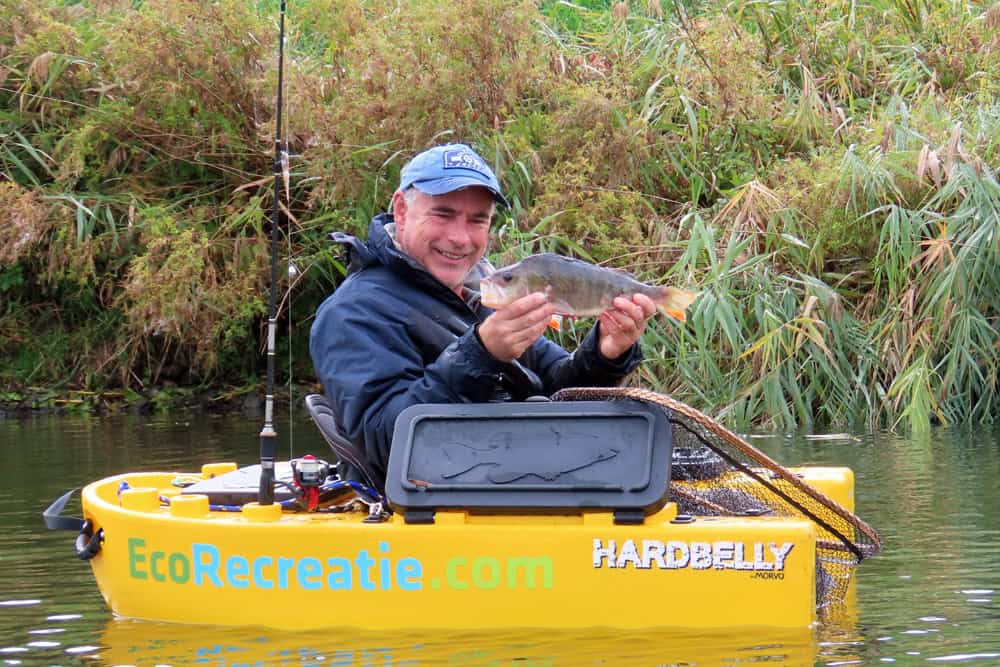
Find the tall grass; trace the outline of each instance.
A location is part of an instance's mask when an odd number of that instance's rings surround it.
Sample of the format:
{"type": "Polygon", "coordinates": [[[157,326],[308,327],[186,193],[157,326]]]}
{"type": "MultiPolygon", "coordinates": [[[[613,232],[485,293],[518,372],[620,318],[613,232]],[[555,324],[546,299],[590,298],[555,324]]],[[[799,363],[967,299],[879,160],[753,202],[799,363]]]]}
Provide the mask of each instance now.
{"type": "MultiPolygon", "coordinates": [[[[725,3],[584,0],[569,2],[311,0],[290,4],[287,121],[292,164],[283,248],[298,273],[281,279],[283,344],[295,350],[297,379],[312,379],[305,348],[312,311],[343,277],[344,266],[325,236],[334,229],[363,234],[371,216],[385,208],[404,161],[422,148],[443,141],[469,141],[494,163],[513,205],[496,223],[490,257],[500,264],[541,250],[569,254],[699,291],[686,324],[654,320],[643,342],[648,356],[633,381],[677,395],[743,429],[758,425],[784,429],[834,424],[921,429],[932,423],[990,422],[998,416],[1000,337],[1000,191],[997,174],[1000,127],[1000,11],[984,2],[741,0],[725,3]]],[[[276,2],[165,0],[50,0],[28,4],[0,1],[0,198],[10,221],[0,227],[0,384],[141,390],[171,382],[194,386],[247,385],[258,381],[274,113],[276,2]]],[[[556,336],[571,347],[591,323],[577,321],[556,336]]]]}

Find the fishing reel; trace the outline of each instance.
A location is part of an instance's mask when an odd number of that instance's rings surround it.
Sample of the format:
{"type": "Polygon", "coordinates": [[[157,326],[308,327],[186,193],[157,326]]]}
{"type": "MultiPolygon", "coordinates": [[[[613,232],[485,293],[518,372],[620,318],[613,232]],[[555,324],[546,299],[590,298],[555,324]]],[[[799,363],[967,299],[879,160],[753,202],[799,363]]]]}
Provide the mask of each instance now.
{"type": "Polygon", "coordinates": [[[355,483],[341,481],[335,473],[335,466],[308,453],[300,458],[291,460],[290,464],[293,474],[293,490],[299,503],[305,511],[312,512],[324,508],[343,508],[360,497],[355,483]]]}
{"type": "Polygon", "coordinates": [[[290,462],[296,486],[302,489],[317,487],[322,486],[330,475],[332,467],[329,463],[310,454],[306,454],[300,458],[291,460],[290,462]]]}
{"type": "Polygon", "coordinates": [[[330,476],[333,468],[329,463],[310,454],[297,459],[291,459],[290,464],[293,474],[293,478],[297,493],[309,512],[315,510],[319,504],[321,488],[330,476]]]}

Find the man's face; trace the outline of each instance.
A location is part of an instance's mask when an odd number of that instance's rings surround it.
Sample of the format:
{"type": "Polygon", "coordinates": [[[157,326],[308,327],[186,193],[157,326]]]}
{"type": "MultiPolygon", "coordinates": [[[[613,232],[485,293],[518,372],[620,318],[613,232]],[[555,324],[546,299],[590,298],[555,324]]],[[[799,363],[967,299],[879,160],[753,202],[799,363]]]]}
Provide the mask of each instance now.
{"type": "Polygon", "coordinates": [[[463,281],[468,273],[484,254],[488,241],[491,218],[494,210],[494,201],[490,192],[484,187],[470,187],[442,195],[428,195],[414,189],[409,202],[402,192],[394,193],[393,210],[396,227],[396,240],[398,247],[422,264],[433,276],[461,296],[463,281]]]}

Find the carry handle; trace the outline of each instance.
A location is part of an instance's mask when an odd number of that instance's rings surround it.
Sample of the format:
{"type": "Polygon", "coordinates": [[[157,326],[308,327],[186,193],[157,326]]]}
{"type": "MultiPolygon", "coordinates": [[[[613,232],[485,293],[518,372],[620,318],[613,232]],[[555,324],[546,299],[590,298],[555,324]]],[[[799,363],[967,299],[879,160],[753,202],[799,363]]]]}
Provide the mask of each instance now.
{"type": "Polygon", "coordinates": [[[74,488],[62,495],[49,505],[43,512],[43,516],[46,526],[49,530],[66,530],[79,531],[75,543],[75,549],[77,557],[82,560],[90,560],[100,552],[104,536],[103,529],[98,529],[95,533],[92,521],[74,517],[62,516],[62,512],[69,500],[79,488],[74,488]]]}

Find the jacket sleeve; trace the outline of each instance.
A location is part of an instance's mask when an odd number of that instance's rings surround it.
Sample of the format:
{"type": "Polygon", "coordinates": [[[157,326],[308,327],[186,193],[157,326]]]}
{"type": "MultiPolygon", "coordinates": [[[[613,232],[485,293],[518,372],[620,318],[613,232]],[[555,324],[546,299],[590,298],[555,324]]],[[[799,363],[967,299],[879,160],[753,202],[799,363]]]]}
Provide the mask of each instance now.
{"type": "Polygon", "coordinates": [[[635,344],[620,357],[613,360],[605,359],[599,350],[599,323],[597,323],[574,352],[570,354],[558,345],[544,338],[539,339],[520,360],[532,369],[542,378],[547,395],[562,389],[577,386],[617,386],[638,366],[643,357],[639,343],[635,344]]]}
{"type": "Polygon", "coordinates": [[[355,442],[363,442],[368,462],[384,477],[396,418],[408,406],[424,403],[486,402],[492,396],[502,365],[485,350],[471,328],[445,347],[434,361],[426,365],[417,343],[411,339],[407,313],[371,312],[372,300],[367,301],[367,310],[348,299],[338,299],[335,295],[320,307],[311,331],[310,350],[317,374],[348,438],[355,442]]]}

